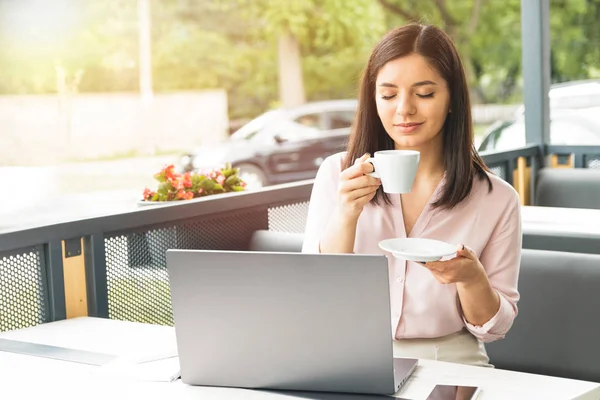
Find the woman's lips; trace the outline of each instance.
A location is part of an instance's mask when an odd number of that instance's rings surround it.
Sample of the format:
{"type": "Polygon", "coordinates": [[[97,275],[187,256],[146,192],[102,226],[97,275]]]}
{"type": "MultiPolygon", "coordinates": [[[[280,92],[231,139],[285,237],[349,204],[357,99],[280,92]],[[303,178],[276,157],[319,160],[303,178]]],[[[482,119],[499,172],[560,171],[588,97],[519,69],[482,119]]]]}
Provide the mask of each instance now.
{"type": "Polygon", "coordinates": [[[422,125],[423,125],[423,122],[418,123],[414,122],[409,122],[411,123],[404,123],[396,124],[392,125],[398,130],[403,133],[411,133],[415,131],[422,125]]]}

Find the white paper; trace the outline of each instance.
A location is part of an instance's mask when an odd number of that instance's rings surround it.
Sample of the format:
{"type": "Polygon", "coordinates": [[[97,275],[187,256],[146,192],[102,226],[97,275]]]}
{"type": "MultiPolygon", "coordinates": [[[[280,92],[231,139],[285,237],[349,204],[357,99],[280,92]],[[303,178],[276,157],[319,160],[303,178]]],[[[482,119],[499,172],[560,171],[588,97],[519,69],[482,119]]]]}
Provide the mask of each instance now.
{"type": "Polygon", "coordinates": [[[132,381],[159,382],[172,382],[178,379],[180,375],[180,367],[178,357],[174,356],[153,361],[143,362],[137,362],[129,358],[119,358],[98,368],[98,375],[103,378],[132,381]]]}

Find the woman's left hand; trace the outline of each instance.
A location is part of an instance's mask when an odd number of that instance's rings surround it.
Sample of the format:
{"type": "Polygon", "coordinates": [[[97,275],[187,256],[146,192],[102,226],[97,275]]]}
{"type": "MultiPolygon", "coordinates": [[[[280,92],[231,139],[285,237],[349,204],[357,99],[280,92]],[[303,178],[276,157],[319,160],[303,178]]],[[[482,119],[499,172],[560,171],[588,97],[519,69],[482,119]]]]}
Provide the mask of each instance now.
{"type": "Polygon", "coordinates": [[[463,245],[459,245],[457,250],[456,257],[452,259],[444,261],[437,261],[422,263],[425,267],[429,269],[438,282],[443,284],[458,283],[466,285],[476,284],[487,278],[486,273],[476,254],[470,249],[463,245]]]}

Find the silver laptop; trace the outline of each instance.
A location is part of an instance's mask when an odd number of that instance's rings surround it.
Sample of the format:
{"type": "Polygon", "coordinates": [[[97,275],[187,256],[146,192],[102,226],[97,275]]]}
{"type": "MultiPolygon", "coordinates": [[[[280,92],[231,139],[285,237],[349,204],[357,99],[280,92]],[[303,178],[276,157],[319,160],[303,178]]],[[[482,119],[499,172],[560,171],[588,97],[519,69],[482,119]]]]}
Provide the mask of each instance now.
{"type": "Polygon", "coordinates": [[[318,254],[197,250],[167,250],[167,261],[182,382],[193,385],[267,389],[375,394],[389,395],[398,391],[416,367],[417,359],[393,359],[387,258],[383,255],[318,254]]]}

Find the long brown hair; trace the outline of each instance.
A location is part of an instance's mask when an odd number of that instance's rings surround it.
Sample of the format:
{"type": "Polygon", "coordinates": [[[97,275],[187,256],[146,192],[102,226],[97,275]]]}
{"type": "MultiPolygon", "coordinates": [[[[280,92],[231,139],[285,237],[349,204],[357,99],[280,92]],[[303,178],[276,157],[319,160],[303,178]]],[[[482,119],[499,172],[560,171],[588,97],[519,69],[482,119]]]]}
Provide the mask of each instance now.
{"type": "MultiPolygon", "coordinates": [[[[446,184],[441,195],[432,206],[437,207],[452,208],[468,196],[472,188],[474,178],[486,179],[491,192],[492,184],[487,174],[489,170],[477,152],[473,142],[473,129],[469,93],[464,69],[457,50],[449,36],[440,29],[432,25],[411,24],[391,30],[386,34],[374,48],[363,72],[358,95],[359,103],[348,146],[348,152],[343,168],[347,168],[365,153],[373,155],[376,151],[394,149],[394,142],[384,128],[377,112],[375,97],[375,83],[380,69],[388,62],[413,53],[423,56],[447,83],[450,95],[450,111],[442,129],[444,148],[444,167],[446,175],[446,184]]],[[[377,205],[382,197],[388,205],[390,201],[380,187],[373,201],[377,205]]]]}

